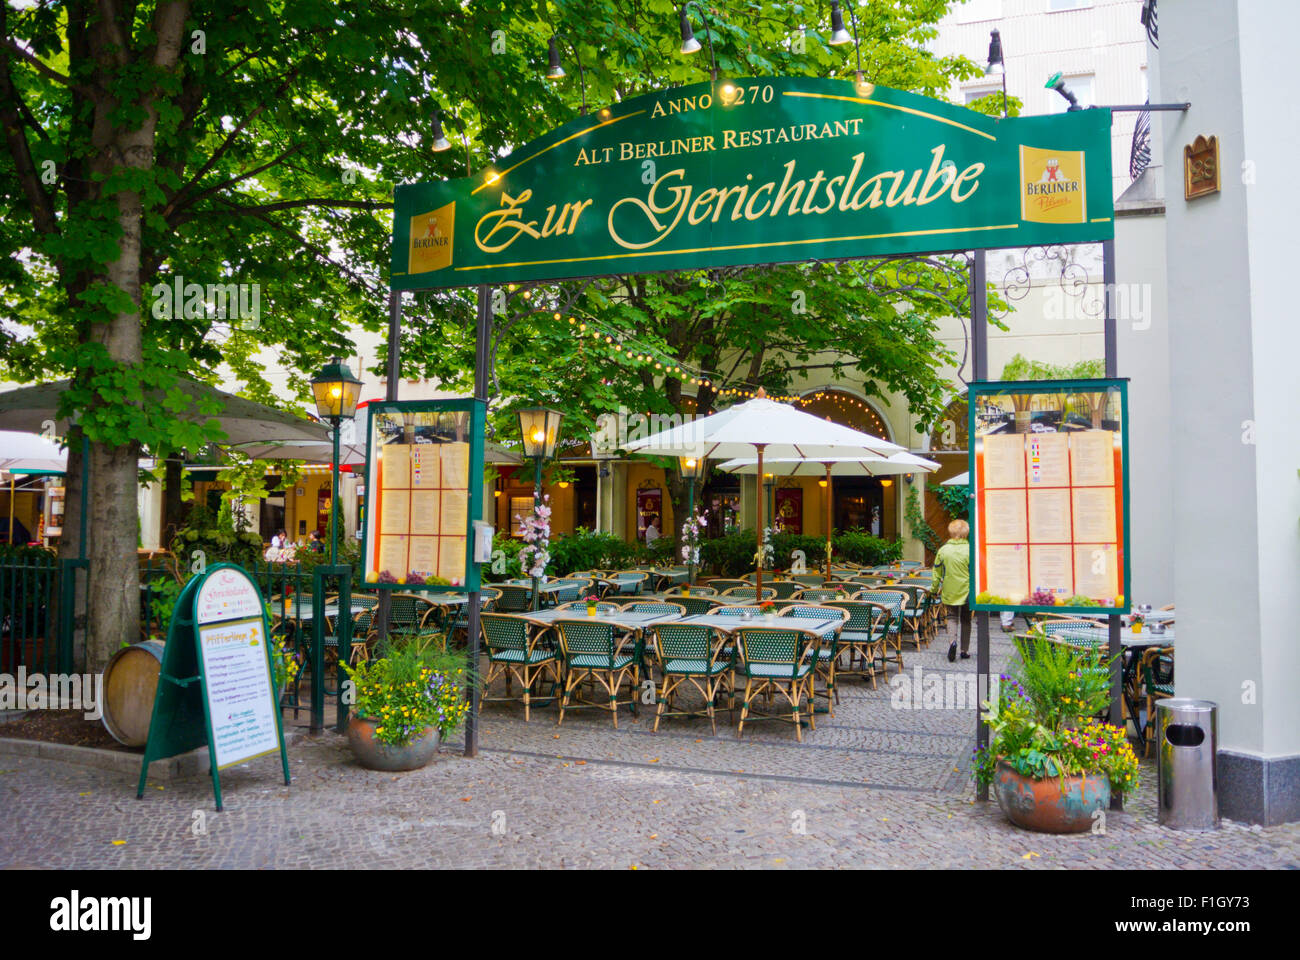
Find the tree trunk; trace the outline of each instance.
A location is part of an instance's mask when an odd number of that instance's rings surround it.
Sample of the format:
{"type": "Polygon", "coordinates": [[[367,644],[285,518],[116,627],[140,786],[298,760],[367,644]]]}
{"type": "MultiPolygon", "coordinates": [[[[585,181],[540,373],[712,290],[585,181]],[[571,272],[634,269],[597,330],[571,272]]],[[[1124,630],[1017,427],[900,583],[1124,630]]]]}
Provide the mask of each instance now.
{"type": "Polygon", "coordinates": [[[160,545],[165,550],[170,549],[171,543],[177,532],[185,523],[188,517],[190,505],[182,499],[183,485],[183,454],[179,452],[166,460],[164,468],[164,496],[160,545]]]}

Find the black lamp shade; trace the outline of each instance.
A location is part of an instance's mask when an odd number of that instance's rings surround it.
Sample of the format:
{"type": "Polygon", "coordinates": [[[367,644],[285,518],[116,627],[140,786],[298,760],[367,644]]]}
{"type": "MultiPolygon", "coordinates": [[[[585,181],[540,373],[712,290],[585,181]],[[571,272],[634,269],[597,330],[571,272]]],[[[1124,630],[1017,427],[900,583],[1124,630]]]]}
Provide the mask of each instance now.
{"type": "Polygon", "coordinates": [[[832,0],[831,9],[831,35],[828,41],[829,45],[841,45],[853,42],[853,36],[846,30],[841,9],[838,0],[832,0]]]}
{"type": "Polygon", "coordinates": [[[687,14],[686,8],[684,4],[679,9],[679,21],[681,41],[680,53],[689,54],[699,51],[701,47],[700,43],[695,38],[687,14]]]}
{"type": "Polygon", "coordinates": [[[548,66],[546,78],[552,80],[556,80],[564,78],[566,74],[561,64],[560,54],[556,38],[552,36],[549,41],[548,48],[548,66]]]}

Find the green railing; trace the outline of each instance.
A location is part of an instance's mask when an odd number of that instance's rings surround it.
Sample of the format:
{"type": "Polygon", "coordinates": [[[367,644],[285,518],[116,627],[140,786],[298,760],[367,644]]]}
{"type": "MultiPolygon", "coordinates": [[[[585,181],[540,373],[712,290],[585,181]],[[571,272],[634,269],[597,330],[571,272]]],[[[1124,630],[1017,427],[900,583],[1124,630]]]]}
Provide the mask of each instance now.
{"type": "MultiPolygon", "coordinates": [[[[58,632],[65,618],[71,627],[71,617],[57,616],[60,607],[59,598],[63,596],[59,591],[60,563],[53,555],[43,551],[13,550],[0,554],[0,673],[15,674],[21,665],[30,673],[62,672],[58,660],[65,649],[58,632]]],[[[66,646],[70,663],[71,632],[69,628],[66,646]]],[[[71,600],[63,604],[71,610],[71,600]]]]}

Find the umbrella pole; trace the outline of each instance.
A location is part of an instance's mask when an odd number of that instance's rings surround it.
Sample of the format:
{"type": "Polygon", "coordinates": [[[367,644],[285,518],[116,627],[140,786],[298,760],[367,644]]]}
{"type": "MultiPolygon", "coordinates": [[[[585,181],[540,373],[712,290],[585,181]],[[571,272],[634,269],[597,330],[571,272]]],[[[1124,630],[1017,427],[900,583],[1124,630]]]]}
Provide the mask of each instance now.
{"type": "Polygon", "coordinates": [[[763,478],[763,460],[765,444],[756,444],[757,453],[756,498],[756,509],[757,519],[756,534],[757,540],[756,563],[756,602],[761,602],[763,586],[763,568],[762,564],[764,559],[763,540],[763,522],[764,518],[762,484],[763,478]]]}
{"type": "Polygon", "coordinates": [[[14,511],[15,489],[15,476],[11,473],[11,483],[9,501],[9,510],[8,533],[7,543],[12,546],[13,542],[14,511]]]}
{"type": "Polygon", "coordinates": [[[826,471],[826,523],[827,527],[826,534],[826,581],[829,582],[832,578],[831,562],[832,544],[832,525],[833,521],[832,512],[832,465],[828,461],[825,465],[826,471]]]}

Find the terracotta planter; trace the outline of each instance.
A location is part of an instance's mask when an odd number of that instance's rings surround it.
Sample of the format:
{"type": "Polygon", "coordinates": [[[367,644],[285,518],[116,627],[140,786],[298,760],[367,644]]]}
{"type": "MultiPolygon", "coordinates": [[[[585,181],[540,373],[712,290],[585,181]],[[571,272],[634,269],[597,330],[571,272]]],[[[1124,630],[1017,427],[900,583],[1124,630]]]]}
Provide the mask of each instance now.
{"type": "Polygon", "coordinates": [[[440,735],[434,726],[427,727],[420,738],[405,746],[394,746],[383,743],[376,739],[373,732],[378,722],[372,719],[353,716],[349,719],[347,734],[349,744],[358,762],[367,769],[390,772],[407,771],[421,768],[427,764],[436,753],[440,742],[440,735]]]}
{"type": "Polygon", "coordinates": [[[1111,797],[1109,782],[1103,775],[1089,775],[1063,778],[1036,780],[1020,775],[1005,760],[999,760],[996,767],[994,786],[999,806],[1011,822],[1025,829],[1050,833],[1082,833],[1093,829],[1095,811],[1108,809],[1111,797]]]}

